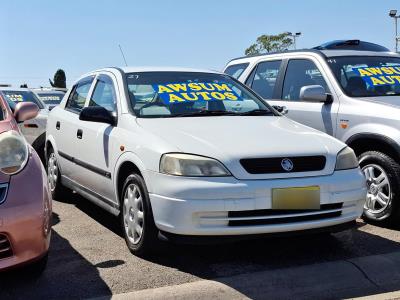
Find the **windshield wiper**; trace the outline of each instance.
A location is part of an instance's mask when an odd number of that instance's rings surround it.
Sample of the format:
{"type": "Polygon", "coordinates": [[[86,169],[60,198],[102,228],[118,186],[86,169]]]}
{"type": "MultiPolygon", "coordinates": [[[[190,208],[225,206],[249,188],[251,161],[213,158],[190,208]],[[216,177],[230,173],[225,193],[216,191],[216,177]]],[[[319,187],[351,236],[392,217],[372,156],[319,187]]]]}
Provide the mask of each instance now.
{"type": "Polygon", "coordinates": [[[237,115],[236,113],[222,110],[203,110],[199,111],[191,113],[185,113],[170,115],[166,117],[188,117],[207,116],[214,116],[233,115],[237,115]]]}
{"type": "Polygon", "coordinates": [[[263,109],[254,109],[256,110],[252,110],[245,112],[241,113],[237,113],[237,115],[246,116],[255,116],[270,115],[274,115],[272,111],[263,109]]]}

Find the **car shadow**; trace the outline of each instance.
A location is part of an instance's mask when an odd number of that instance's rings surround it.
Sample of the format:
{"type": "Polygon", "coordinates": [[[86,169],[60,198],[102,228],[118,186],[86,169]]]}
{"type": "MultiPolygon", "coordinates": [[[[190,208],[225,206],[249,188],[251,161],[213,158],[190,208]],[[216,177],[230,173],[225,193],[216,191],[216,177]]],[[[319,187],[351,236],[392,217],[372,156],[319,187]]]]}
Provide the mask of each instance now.
{"type": "MultiPolygon", "coordinates": [[[[110,289],[100,276],[97,267],[93,265],[82,257],[71,245],[71,244],[53,229],[47,267],[40,277],[36,278],[27,273],[25,268],[23,267],[0,273],[0,299],[66,299],[85,298],[111,295],[110,289]],[[72,273],[81,275],[78,277],[70,276],[72,273]],[[46,288],[38,288],[40,286],[46,288]]],[[[59,223],[59,218],[57,214],[53,213],[53,225],[59,223]]]]}
{"type": "MultiPolygon", "coordinates": [[[[203,279],[218,281],[227,284],[225,278],[232,276],[257,272],[280,270],[290,268],[306,266],[335,261],[345,261],[373,255],[388,254],[400,251],[400,243],[376,234],[376,228],[368,225],[359,219],[356,228],[331,235],[324,234],[287,237],[276,237],[221,244],[201,245],[187,245],[161,242],[155,252],[145,257],[147,261],[193,275],[203,279]]],[[[97,206],[75,194],[68,203],[73,204],[81,211],[101,225],[122,238],[122,234],[117,217],[111,215],[97,206]]],[[[242,284],[229,281],[229,286],[250,297],[255,295],[247,294],[247,290],[242,290],[242,284]]],[[[359,290],[348,295],[349,297],[366,296],[370,294],[371,290],[359,290]]],[[[111,261],[104,264],[104,267],[118,265],[120,261],[111,261]]],[[[400,282],[394,286],[392,290],[400,290],[400,282]]],[[[100,294],[97,289],[95,295],[100,294]]]]}

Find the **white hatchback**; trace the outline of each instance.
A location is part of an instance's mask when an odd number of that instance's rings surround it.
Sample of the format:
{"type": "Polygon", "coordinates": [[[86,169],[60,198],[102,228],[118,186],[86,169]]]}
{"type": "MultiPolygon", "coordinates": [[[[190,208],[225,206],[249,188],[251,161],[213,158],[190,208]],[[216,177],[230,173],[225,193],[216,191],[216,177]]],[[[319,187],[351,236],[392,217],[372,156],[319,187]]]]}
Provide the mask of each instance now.
{"type": "Polygon", "coordinates": [[[336,231],[352,225],[361,214],[366,195],[366,184],[353,151],[341,142],[325,134],[290,120],[265,103],[249,89],[229,76],[217,72],[170,68],[108,68],[86,74],[75,83],[59,106],[53,109],[49,115],[46,142],[49,181],[54,199],[60,197],[66,186],[119,217],[127,245],[134,254],[142,254],[149,250],[159,237],[172,240],[204,238],[240,237],[266,234],[315,230],[336,231]]]}

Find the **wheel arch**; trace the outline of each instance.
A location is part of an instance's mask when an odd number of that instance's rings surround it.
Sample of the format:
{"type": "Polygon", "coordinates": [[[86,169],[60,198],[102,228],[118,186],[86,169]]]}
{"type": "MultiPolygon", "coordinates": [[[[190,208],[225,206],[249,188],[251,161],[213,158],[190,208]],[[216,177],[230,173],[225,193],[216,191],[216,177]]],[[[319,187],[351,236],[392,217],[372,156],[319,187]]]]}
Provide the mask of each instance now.
{"type": "Polygon", "coordinates": [[[380,134],[368,133],[360,133],[354,135],[347,139],[345,143],[352,148],[355,152],[357,156],[366,151],[379,151],[384,153],[390,156],[398,162],[400,155],[400,145],[398,144],[392,139],[386,136],[380,134]]]}

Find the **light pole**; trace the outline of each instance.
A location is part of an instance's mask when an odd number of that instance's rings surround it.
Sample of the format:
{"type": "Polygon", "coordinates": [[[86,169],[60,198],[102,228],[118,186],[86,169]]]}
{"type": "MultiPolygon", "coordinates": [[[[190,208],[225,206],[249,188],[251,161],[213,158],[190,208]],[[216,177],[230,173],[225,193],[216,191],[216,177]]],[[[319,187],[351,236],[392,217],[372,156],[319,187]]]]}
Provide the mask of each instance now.
{"type": "Polygon", "coordinates": [[[400,19],[400,15],[397,15],[397,10],[390,10],[389,12],[389,16],[395,20],[395,51],[397,54],[398,50],[398,42],[399,40],[397,26],[397,21],[399,17],[400,19]]]}
{"type": "Polygon", "coordinates": [[[293,34],[292,32],[287,32],[289,36],[290,35],[292,37],[293,41],[294,50],[296,50],[296,38],[297,38],[302,34],[301,32],[297,32],[293,34]]]}

